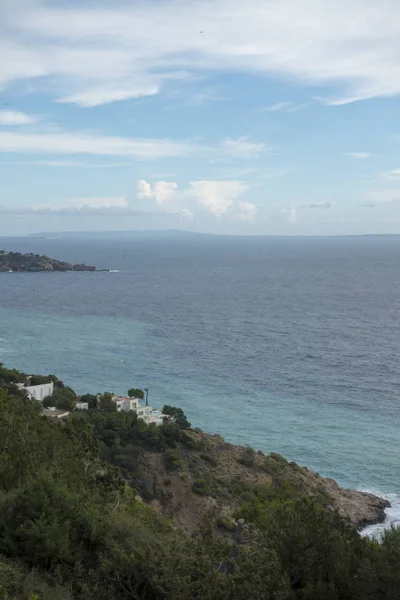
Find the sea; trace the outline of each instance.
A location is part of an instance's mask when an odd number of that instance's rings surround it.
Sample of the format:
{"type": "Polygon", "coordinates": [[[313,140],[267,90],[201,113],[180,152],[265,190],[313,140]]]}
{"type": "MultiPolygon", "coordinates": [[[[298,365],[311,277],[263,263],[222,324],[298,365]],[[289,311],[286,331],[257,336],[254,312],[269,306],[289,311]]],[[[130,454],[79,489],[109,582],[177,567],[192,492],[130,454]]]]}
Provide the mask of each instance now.
{"type": "MultiPolygon", "coordinates": [[[[287,458],[337,480],[341,486],[374,492],[391,500],[384,527],[400,523],[400,236],[334,237],[246,237],[181,235],[172,233],[122,236],[1,238],[0,249],[49,255],[58,259],[95,265],[113,272],[23,273],[0,273],[0,362],[30,373],[55,374],[80,393],[106,391],[124,393],[131,387],[149,388],[149,404],[157,408],[169,403],[183,408],[193,426],[224,436],[230,442],[281,453],[287,458]]],[[[376,525],[366,530],[368,535],[381,536],[383,525],[376,525]]]]}

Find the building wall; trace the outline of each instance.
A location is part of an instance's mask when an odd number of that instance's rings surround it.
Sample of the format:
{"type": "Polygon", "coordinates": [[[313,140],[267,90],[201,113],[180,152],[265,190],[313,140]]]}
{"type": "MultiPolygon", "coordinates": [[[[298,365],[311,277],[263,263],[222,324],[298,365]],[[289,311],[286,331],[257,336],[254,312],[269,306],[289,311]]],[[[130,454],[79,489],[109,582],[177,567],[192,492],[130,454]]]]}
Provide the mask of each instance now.
{"type": "Polygon", "coordinates": [[[113,400],[116,404],[118,412],[123,411],[129,411],[133,410],[136,411],[139,405],[139,400],[135,398],[130,398],[122,396],[113,396],[113,400]]]}
{"type": "Polygon", "coordinates": [[[123,402],[123,410],[130,411],[130,410],[134,410],[136,411],[138,407],[138,400],[136,399],[127,399],[125,398],[123,402]]]}
{"type": "Polygon", "coordinates": [[[54,387],[53,381],[49,383],[47,383],[34,386],[26,386],[25,388],[30,398],[32,398],[42,402],[45,397],[53,395],[54,387]]]}

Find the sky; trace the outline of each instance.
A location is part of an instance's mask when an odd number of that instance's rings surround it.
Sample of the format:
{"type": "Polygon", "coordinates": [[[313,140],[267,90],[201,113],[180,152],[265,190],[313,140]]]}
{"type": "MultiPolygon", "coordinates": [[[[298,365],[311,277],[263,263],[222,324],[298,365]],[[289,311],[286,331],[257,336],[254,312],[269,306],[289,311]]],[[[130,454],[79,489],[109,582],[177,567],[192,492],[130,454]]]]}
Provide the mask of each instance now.
{"type": "Polygon", "coordinates": [[[310,235],[400,233],[400,3],[396,0],[291,0],[112,0],[0,0],[0,235],[23,235],[36,232],[171,229],[225,234],[310,235]]]}

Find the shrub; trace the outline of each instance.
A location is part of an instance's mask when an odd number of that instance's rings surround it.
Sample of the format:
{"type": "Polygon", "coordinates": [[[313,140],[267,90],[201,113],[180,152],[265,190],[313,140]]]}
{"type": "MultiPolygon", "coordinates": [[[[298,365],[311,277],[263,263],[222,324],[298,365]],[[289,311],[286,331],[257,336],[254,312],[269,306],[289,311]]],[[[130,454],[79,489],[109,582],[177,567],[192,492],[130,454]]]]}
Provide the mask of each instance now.
{"type": "Polygon", "coordinates": [[[268,457],[266,457],[262,464],[260,466],[261,469],[266,473],[272,476],[277,474],[283,471],[284,469],[284,464],[268,457]]]}
{"type": "Polygon", "coordinates": [[[244,449],[242,454],[238,461],[241,464],[248,467],[252,467],[254,466],[255,454],[255,450],[249,446],[244,449]]]}
{"type": "Polygon", "coordinates": [[[216,466],[218,461],[217,462],[217,458],[213,455],[206,453],[205,454],[204,452],[200,454],[201,459],[202,459],[206,462],[210,463],[211,465],[216,466]]]}
{"type": "Polygon", "coordinates": [[[194,480],[194,481],[192,485],[192,491],[195,493],[200,495],[207,496],[211,495],[212,491],[210,487],[209,483],[206,479],[202,478],[194,480]]]}
{"type": "Polygon", "coordinates": [[[276,462],[287,465],[288,463],[287,459],[282,456],[282,455],[278,453],[273,452],[269,454],[269,457],[276,461],[276,462]]]}
{"type": "Polygon", "coordinates": [[[177,470],[183,467],[183,462],[180,457],[179,453],[176,449],[170,448],[164,451],[163,456],[165,465],[168,470],[177,470]]]}
{"type": "Polygon", "coordinates": [[[204,450],[205,447],[204,442],[200,441],[196,441],[191,438],[190,436],[184,435],[182,441],[186,447],[190,450],[195,451],[200,451],[204,450]]]}
{"type": "Polygon", "coordinates": [[[218,527],[232,533],[236,531],[237,527],[237,526],[234,520],[229,518],[230,517],[222,516],[217,520],[217,523],[218,527]]]}

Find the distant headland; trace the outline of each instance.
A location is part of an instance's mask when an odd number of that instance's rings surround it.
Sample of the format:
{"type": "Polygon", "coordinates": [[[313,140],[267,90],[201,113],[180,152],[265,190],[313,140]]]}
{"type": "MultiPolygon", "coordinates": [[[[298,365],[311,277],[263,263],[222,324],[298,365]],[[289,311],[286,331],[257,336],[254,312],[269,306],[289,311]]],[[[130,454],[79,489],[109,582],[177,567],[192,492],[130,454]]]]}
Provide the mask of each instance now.
{"type": "MultiPolygon", "coordinates": [[[[99,270],[94,266],[90,266],[83,264],[74,264],[31,253],[24,254],[16,252],[9,252],[4,250],[0,250],[0,272],[57,272],[80,271],[88,271],[93,272],[99,270]]],[[[103,269],[100,271],[108,271],[108,269],[103,269]]]]}

